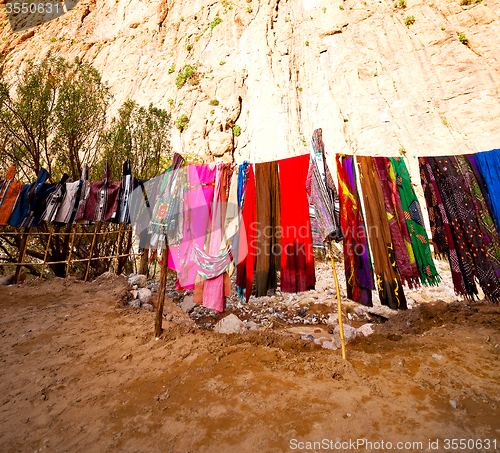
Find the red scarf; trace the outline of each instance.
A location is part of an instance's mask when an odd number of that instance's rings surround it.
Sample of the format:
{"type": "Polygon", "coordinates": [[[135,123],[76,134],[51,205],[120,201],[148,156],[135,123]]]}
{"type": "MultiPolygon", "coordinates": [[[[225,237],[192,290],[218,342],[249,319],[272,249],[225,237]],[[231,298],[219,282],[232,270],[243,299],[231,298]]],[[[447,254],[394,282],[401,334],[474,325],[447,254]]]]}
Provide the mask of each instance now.
{"type": "Polygon", "coordinates": [[[281,201],[281,291],[290,293],[301,292],[314,288],[315,278],[314,261],[308,201],[305,186],[309,165],[309,154],[279,161],[281,201]]]}

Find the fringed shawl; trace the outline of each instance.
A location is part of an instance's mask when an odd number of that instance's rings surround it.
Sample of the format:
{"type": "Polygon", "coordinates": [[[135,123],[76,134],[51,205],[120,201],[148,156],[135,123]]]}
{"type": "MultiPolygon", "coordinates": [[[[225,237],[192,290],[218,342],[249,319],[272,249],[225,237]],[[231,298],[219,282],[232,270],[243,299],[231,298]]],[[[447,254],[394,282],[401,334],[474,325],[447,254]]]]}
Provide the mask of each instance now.
{"type": "Polygon", "coordinates": [[[355,189],[353,161],[352,157],[337,155],[336,158],[339,186],[340,210],[340,219],[343,236],[344,265],[348,298],[367,306],[372,306],[373,276],[370,263],[364,223],[361,210],[359,197],[355,189]]]}
{"type": "Polygon", "coordinates": [[[420,275],[421,283],[427,286],[430,285],[434,286],[438,285],[441,279],[435,267],[431,254],[428,237],[425,228],[419,202],[413,189],[409,172],[403,159],[399,158],[390,158],[394,171],[398,187],[402,205],[403,212],[410,237],[414,255],[420,275]]]}
{"type": "Polygon", "coordinates": [[[326,162],[321,129],[316,129],[313,134],[311,145],[311,161],[306,180],[306,190],[308,195],[313,239],[314,246],[323,246],[326,240],[334,240],[338,242],[342,241],[342,233],[340,225],[339,210],[339,198],[326,162]]]}
{"type": "Polygon", "coordinates": [[[406,309],[407,305],[402,285],[398,274],[394,248],[391,236],[382,189],[371,157],[358,156],[357,160],[360,167],[360,182],[363,195],[368,235],[372,252],[377,286],[381,303],[393,309],[406,309]]]}
{"type": "Polygon", "coordinates": [[[466,281],[467,294],[472,297],[476,294],[473,276],[477,277],[486,297],[497,304],[500,299],[500,283],[498,270],[487,249],[489,240],[482,232],[478,222],[474,204],[467,191],[465,182],[457,170],[457,161],[452,157],[428,158],[435,174],[441,196],[443,200],[445,211],[452,226],[452,231],[456,249],[462,258],[463,265],[462,272],[466,271],[464,277],[466,281]],[[470,285],[467,289],[467,281],[470,285]]]}
{"type": "Polygon", "coordinates": [[[374,157],[373,160],[377,172],[383,195],[386,213],[389,225],[391,235],[392,243],[394,247],[394,255],[397,262],[397,269],[400,277],[403,284],[407,284],[411,289],[419,285],[420,279],[414,256],[414,255],[405,220],[399,213],[402,209],[400,202],[399,193],[397,198],[393,197],[393,193],[390,186],[390,178],[389,174],[392,169],[392,165],[389,159],[384,157],[374,157]],[[408,237],[407,241],[403,234],[405,233],[408,237]],[[394,201],[399,204],[395,208],[394,201]],[[405,228],[400,228],[402,224],[405,228]]]}
{"type": "Polygon", "coordinates": [[[280,229],[281,225],[280,216],[280,186],[278,168],[278,162],[259,163],[255,164],[256,204],[256,216],[259,253],[257,254],[255,275],[256,279],[256,297],[265,296],[269,290],[276,290],[277,286],[277,276],[281,255],[280,251],[281,245],[280,229]]]}

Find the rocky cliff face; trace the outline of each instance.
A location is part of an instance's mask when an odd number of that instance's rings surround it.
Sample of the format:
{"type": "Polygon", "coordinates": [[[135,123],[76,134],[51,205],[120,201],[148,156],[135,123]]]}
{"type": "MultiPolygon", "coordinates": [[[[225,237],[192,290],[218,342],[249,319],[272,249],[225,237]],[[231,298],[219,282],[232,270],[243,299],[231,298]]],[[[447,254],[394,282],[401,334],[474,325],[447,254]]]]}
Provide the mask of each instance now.
{"type": "Polygon", "coordinates": [[[403,146],[408,155],[469,153],[499,147],[500,99],[499,0],[485,0],[461,6],[458,0],[407,0],[406,5],[386,0],[226,0],[220,1],[198,0],[83,0],[78,6],[58,19],[28,31],[12,34],[6,18],[3,23],[0,45],[5,73],[11,74],[30,57],[41,58],[48,50],[71,59],[78,55],[99,69],[114,91],[116,108],[128,98],[170,109],[174,120],[185,114],[190,122],[182,133],[173,128],[172,139],[175,150],[200,153],[208,162],[215,159],[265,161],[307,152],[312,131],[321,126],[331,164],[335,152],[394,156],[403,146]],[[179,73],[185,73],[186,64],[196,67],[195,75],[178,88],[175,83],[179,73]],[[460,42],[459,33],[465,34],[469,44],[460,42]]]}

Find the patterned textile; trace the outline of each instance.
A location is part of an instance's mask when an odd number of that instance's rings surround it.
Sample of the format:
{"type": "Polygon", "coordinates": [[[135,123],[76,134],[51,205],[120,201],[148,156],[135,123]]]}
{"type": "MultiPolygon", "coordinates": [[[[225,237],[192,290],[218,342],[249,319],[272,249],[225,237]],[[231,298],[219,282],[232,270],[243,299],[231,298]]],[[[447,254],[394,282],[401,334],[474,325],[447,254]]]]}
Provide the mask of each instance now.
{"type": "Polygon", "coordinates": [[[150,248],[151,236],[149,233],[148,228],[152,218],[161,183],[165,175],[163,174],[146,181],[138,181],[131,195],[130,208],[131,221],[134,227],[136,235],[139,239],[139,246],[141,249],[150,248]]]}
{"type": "Polygon", "coordinates": [[[149,232],[155,234],[152,244],[156,244],[159,238],[160,240],[159,244],[163,243],[165,235],[170,246],[178,246],[183,237],[184,221],[184,192],[187,182],[187,171],[186,162],[182,156],[176,153],[174,156],[172,164],[169,170],[165,175],[159,195],[156,202],[152,218],[149,227],[149,232]]]}
{"type": "Polygon", "coordinates": [[[248,173],[242,186],[241,201],[243,221],[244,228],[240,231],[238,243],[238,259],[236,283],[240,296],[244,296],[248,303],[252,290],[252,285],[256,253],[256,231],[255,227],[256,213],[255,179],[253,167],[251,165],[247,167],[248,173]],[[244,255],[246,259],[241,259],[244,255]]]}
{"type": "Polygon", "coordinates": [[[500,299],[500,285],[499,274],[494,262],[487,250],[489,239],[482,234],[476,215],[473,202],[465,189],[464,180],[456,170],[456,162],[454,158],[440,157],[436,158],[428,158],[434,171],[446,213],[451,223],[454,242],[457,250],[462,259],[463,265],[462,271],[466,285],[467,293],[471,298],[476,294],[473,277],[476,276],[487,298],[497,304],[500,299]]]}
{"type": "MultiPolygon", "coordinates": [[[[207,244],[206,248],[211,257],[216,260],[221,246],[223,234],[223,222],[225,218],[225,208],[228,194],[227,194],[230,177],[232,173],[232,169],[230,164],[218,163],[217,169],[212,208],[212,219],[210,231],[207,240],[207,244]]],[[[222,273],[209,279],[204,280],[203,297],[203,307],[210,308],[217,312],[223,312],[225,309],[225,288],[225,282],[229,282],[228,273],[222,273]]]]}
{"type": "Polygon", "coordinates": [[[344,265],[348,298],[367,306],[372,306],[373,277],[370,262],[366,236],[360,201],[355,186],[355,170],[352,157],[337,155],[336,159],[339,187],[340,209],[340,218],[343,237],[344,265]]]}
{"type": "Polygon", "coordinates": [[[475,161],[480,172],[485,185],[487,200],[491,208],[497,226],[500,230],[500,149],[495,149],[490,151],[477,153],[474,157],[475,161]]]}
{"type": "Polygon", "coordinates": [[[444,214],[444,209],[442,202],[432,170],[426,157],[419,157],[419,164],[421,181],[428,210],[428,214],[435,253],[438,257],[443,257],[447,256],[449,248],[449,238],[451,241],[451,232],[448,234],[449,226],[447,222],[447,218],[444,214]]]}
{"type": "Polygon", "coordinates": [[[183,205],[183,220],[182,239],[179,245],[170,247],[169,260],[169,267],[177,272],[177,288],[194,289],[199,267],[196,262],[194,256],[196,247],[201,250],[205,250],[205,245],[210,231],[212,200],[213,202],[216,175],[216,164],[207,165],[187,165],[187,182],[184,190],[183,205]]]}
{"type": "Polygon", "coordinates": [[[82,224],[87,222],[84,217],[86,206],[90,193],[91,184],[88,180],[89,169],[86,164],[83,169],[78,188],[76,195],[75,203],[71,214],[69,222],[82,224]]]}
{"type": "Polygon", "coordinates": [[[308,202],[305,187],[305,183],[309,166],[310,155],[308,154],[278,161],[279,169],[281,197],[281,292],[302,292],[315,287],[315,277],[314,260],[308,202]]]}
{"type": "Polygon", "coordinates": [[[40,192],[45,190],[44,186],[45,182],[49,177],[49,173],[44,169],[42,168],[39,173],[35,182],[23,186],[17,200],[16,204],[11,214],[8,224],[12,226],[19,227],[23,226],[23,223],[26,219],[40,192]]]}
{"type": "Polygon", "coordinates": [[[226,272],[233,258],[231,248],[228,248],[218,255],[214,257],[207,254],[196,247],[195,250],[195,259],[199,267],[198,272],[201,277],[206,280],[215,278],[226,272]]]}
{"type": "Polygon", "coordinates": [[[131,168],[130,159],[127,159],[123,165],[123,173],[120,190],[118,209],[118,212],[116,218],[117,223],[130,223],[130,206],[129,206],[131,194],[133,187],[133,179],[131,173],[131,168]]]}
{"type": "Polygon", "coordinates": [[[278,162],[259,163],[255,164],[256,206],[257,235],[258,239],[258,251],[256,259],[255,280],[256,278],[256,296],[258,297],[267,295],[268,290],[276,290],[278,285],[277,276],[279,269],[281,255],[280,218],[280,186],[278,168],[278,162]]]}
{"type": "Polygon", "coordinates": [[[85,209],[85,214],[83,218],[86,220],[97,222],[98,221],[108,221],[115,218],[118,207],[118,199],[121,183],[122,182],[117,182],[109,181],[109,170],[108,165],[106,162],[103,169],[103,177],[101,182],[92,182],[90,185],[90,190],[85,209]]]}
{"type": "Polygon", "coordinates": [[[65,172],[60,181],[55,188],[54,192],[51,193],[47,200],[45,209],[40,219],[40,220],[45,222],[52,223],[55,219],[55,218],[64,198],[66,191],[66,182],[69,177],[65,172]]]}
{"type": "Polygon", "coordinates": [[[463,256],[457,253],[454,242],[450,224],[443,203],[433,171],[428,158],[422,157],[419,160],[421,180],[427,205],[433,239],[436,250],[441,256],[447,256],[449,261],[454,285],[455,293],[467,297],[467,293],[472,295],[477,293],[477,289],[467,281],[467,289],[462,270],[465,266],[461,261],[463,256]]]}
{"type": "Polygon", "coordinates": [[[238,198],[238,204],[243,210],[244,197],[246,186],[248,180],[249,164],[247,160],[241,165],[239,166],[238,179],[238,190],[237,194],[238,198]]]}
{"type": "Polygon", "coordinates": [[[14,181],[16,166],[14,165],[9,168],[4,179],[0,180],[0,225],[6,225],[8,221],[23,186],[20,181],[14,181]]]}
{"type": "Polygon", "coordinates": [[[438,285],[441,279],[436,269],[432,258],[428,239],[420,209],[420,205],[412,186],[409,172],[402,158],[390,158],[394,171],[398,187],[402,205],[403,212],[410,237],[415,258],[420,275],[421,282],[425,285],[438,285]]]}
{"type": "MultiPolygon", "coordinates": [[[[407,305],[401,281],[398,274],[395,256],[396,251],[392,242],[391,233],[384,200],[384,195],[378,177],[372,157],[357,156],[357,160],[360,168],[360,180],[366,215],[366,224],[372,253],[378,291],[381,303],[393,309],[406,309],[407,305]]],[[[402,243],[397,251],[405,250],[402,243]]]]}
{"type": "Polygon", "coordinates": [[[329,170],[326,161],[321,129],[316,129],[313,134],[311,144],[311,162],[306,180],[306,189],[308,196],[313,240],[314,246],[323,246],[326,240],[334,240],[338,242],[342,240],[342,232],[340,227],[339,208],[339,199],[329,170]]]}
{"type": "Polygon", "coordinates": [[[494,263],[497,275],[500,275],[500,239],[499,234],[492,216],[482,188],[474,167],[473,162],[470,157],[462,156],[455,156],[455,167],[457,171],[462,177],[464,181],[466,190],[474,206],[474,209],[481,232],[485,239],[485,249],[494,263]]]}
{"type": "MultiPolygon", "coordinates": [[[[390,176],[392,165],[389,159],[385,157],[374,157],[373,160],[379,179],[383,195],[386,213],[389,225],[391,235],[392,243],[394,247],[394,255],[397,262],[397,269],[400,277],[403,284],[407,284],[411,289],[419,285],[420,281],[418,270],[415,262],[414,255],[410,239],[406,241],[403,235],[403,231],[407,233],[406,223],[403,217],[399,217],[393,201],[399,202],[400,198],[396,200],[393,196],[390,185],[390,176]],[[402,232],[399,219],[404,220],[400,223],[406,227],[402,232]]],[[[398,212],[401,209],[398,205],[398,212]]]]}
{"type": "Polygon", "coordinates": [[[41,222],[41,217],[46,208],[48,200],[56,189],[57,184],[49,183],[43,183],[40,187],[36,196],[25,218],[22,223],[22,226],[28,228],[33,227],[37,227],[41,222]]]}

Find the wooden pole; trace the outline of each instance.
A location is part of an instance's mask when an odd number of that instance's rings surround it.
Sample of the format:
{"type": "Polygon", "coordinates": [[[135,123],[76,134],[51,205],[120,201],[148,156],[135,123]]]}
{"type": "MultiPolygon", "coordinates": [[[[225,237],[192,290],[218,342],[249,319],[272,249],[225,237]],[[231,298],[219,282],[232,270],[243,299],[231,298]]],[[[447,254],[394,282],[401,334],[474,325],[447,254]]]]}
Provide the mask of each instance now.
{"type": "Polygon", "coordinates": [[[148,261],[149,249],[145,248],[142,250],[142,254],[140,259],[140,263],[139,267],[138,274],[147,275],[148,265],[148,261]]]}
{"type": "Polygon", "coordinates": [[[98,230],[100,226],[100,222],[97,222],[95,225],[93,238],[91,246],[91,250],[90,250],[88,262],[86,271],[84,281],[87,281],[88,276],[92,258],[98,230]]]}
{"type": "Polygon", "coordinates": [[[51,226],[50,233],[48,238],[44,256],[44,258],[41,270],[40,276],[40,280],[42,280],[43,276],[44,268],[45,270],[46,261],[50,243],[54,228],[54,227],[53,223],[51,226]]]}
{"type": "Polygon", "coordinates": [[[116,256],[116,263],[117,269],[116,274],[118,274],[119,264],[119,259],[120,243],[122,236],[122,223],[120,223],[119,226],[118,237],[117,241],[116,256]]]}
{"type": "Polygon", "coordinates": [[[74,229],[69,250],[67,263],[66,270],[65,280],[69,279],[68,278],[70,265],[71,257],[73,249],[75,238],[78,227],[78,224],[74,229]]]}
{"type": "Polygon", "coordinates": [[[18,284],[21,276],[21,273],[23,265],[20,263],[24,263],[25,258],[28,245],[29,235],[30,237],[31,231],[31,227],[30,227],[27,234],[25,233],[22,237],[19,252],[18,264],[16,268],[15,274],[13,280],[14,284],[18,284]]]}
{"type": "Polygon", "coordinates": [[[159,289],[158,294],[156,318],[155,323],[155,338],[159,338],[161,334],[162,330],[163,309],[164,305],[165,295],[165,291],[167,279],[168,265],[168,260],[169,248],[167,240],[165,239],[166,243],[162,253],[162,262],[160,278],[159,283],[159,289]]]}
{"type": "Polygon", "coordinates": [[[342,311],[340,291],[338,279],[335,266],[332,247],[330,241],[329,244],[330,253],[332,268],[335,282],[336,290],[337,303],[339,323],[341,344],[342,352],[342,358],[346,361],[346,350],[344,334],[342,318],[342,311]]]}

